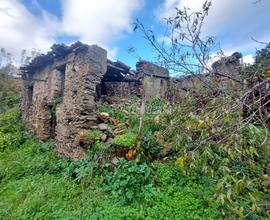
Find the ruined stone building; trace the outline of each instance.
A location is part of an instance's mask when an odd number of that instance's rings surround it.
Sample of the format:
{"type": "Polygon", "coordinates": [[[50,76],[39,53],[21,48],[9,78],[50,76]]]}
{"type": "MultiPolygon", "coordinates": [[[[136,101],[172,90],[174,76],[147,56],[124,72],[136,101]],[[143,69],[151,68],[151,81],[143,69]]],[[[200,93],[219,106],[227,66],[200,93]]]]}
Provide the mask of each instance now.
{"type": "Polygon", "coordinates": [[[136,67],[138,75],[139,78],[142,83],[142,87],[144,90],[144,94],[146,99],[148,100],[149,98],[158,96],[161,97],[166,98],[168,90],[169,90],[169,74],[167,69],[158,66],[151,63],[144,61],[142,61],[137,63],[136,67]]]}
{"type": "Polygon", "coordinates": [[[229,81],[233,81],[238,84],[238,85],[242,83],[241,70],[241,60],[242,56],[239,52],[234,52],[231,56],[223,57],[219,60],[213,63],[211,71],[205,73],[199,74],[189,75],[185,75],[178,77],[170,78],[170,90],[173,94],[175,99],[179,99],[188,92],[193,92],[200,91],[201,88],[207,88],[211,83],[211,86],[216,85],[214,84],[221,86],[229,81]]]}
{"type": "Polygon", "coordinates": [[[227,79],[231,79],[237,82],[241,83],[241,77],[240,73],[241,69],[241,62],[242,54],[238,52],[236,52],[231,55],[232,56],[223,57],[219,60],[213,63],[212,66],[212,75],[214,75],[215,80],[219,80],[217,81],[222,82],[229,80],[227,79]]]}
{"type": "Polygon", "coordinates": [[[222,82],[222,76],[219,76],[220,73],[224,74],[227,70],[232,77],[236,77],[240,74],[238,68],[240,64],[239,60],[241,56],[237,53],[213,64],[213,72],[209,74],[200,74],[193,76],[185,76],[178,78],[170,79],[168,70],[147,61],[139,61],[136,66],[136,70],[131,70],[131,68],[120,61],[115,62],[108,59],[106,50],[96,45],[89,46],[78,42],[70,46],[60,45],[54,45],[51,51],[44,55],[38,56],[28,65],[21,68],[23,83],[22,117],[28,129],[34,131],[40,141],[45,141],[52,138],[55,139],[56,148],[59,154],[75,158],[80,158],[85,154],[86,150],[77,137],[80,132],[84,130],[96,128],[100,125],[99,114],[96,106],[96,102],[106,97],[130,98],[131,94],[148,99],[155,97],[167,98],[172,96],[176,97],[184,92],[187,92],[201,85],[201,76],[208,80],[217,76],[222,82]]]}
{"type": "Polygon", "coordinates": [[[131,95],[136,95],[140,96],[144,93],[147,99],[153,96],[165,97],[168,87],[169,75],[166,69],[144,61],[138,62],[136,71],[132,71],[130,67],[119,61],[115,62],[108,60],[107,55],[107,51],[100,47],[95,45],[89,46],[78,42],[70,46],[60,45],[54,45],[51,52],[36,58],[28,65],[21,68],[24,87],[24,92],[22,102],[22,117],[26,124],[29,130],[33,130],[41,141],[45,141],[51,138],[55,138],[56,148],[58,153],[75,158],[79,158],[83,156],[85,151],[76,138],[76,136],[81,130],[88,129],[98,124],[98,115],[96,105],[96,101],[105,96],[117,96],[122,98],[126,98],[131,95]]]}

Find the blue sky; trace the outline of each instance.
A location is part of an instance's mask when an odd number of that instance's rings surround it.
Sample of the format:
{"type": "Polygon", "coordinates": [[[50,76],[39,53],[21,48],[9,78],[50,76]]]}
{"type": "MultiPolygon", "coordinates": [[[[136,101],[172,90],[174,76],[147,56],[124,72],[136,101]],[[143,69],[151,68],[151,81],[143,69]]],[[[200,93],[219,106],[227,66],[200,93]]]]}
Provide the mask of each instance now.
{"type": "MultiPolygon", "coordinates": [[[[164,26],[162,23],[163,17],[168,17],[174,13],[174,7],[180,7],[187,6],[193,10],[199,9],[205,0],[0,0],[0,47],[3,47],[15,55],[18,55],[22,49],[27,49],[29,52],[33,47],[46,52],[53,43],[64,43],[69,44],[78,40],[88,44],[97,44],[107,49],[110,57],[114,59],[118,59],[134,67],[139,56],[150,61],[154,59],[154,54],[152,50],[140,33],[134,33],[132,30],[132,24],[137,17],[146,27],[153,29],[158,35],[163,31],[164,26]],[[136,53],[131,55],[127,52],[130,47],[136,48],[136,53]]],[[[269,7],[270,9],[270,0],[263,0],[257,4],[253,4],[254,0],[213,0],[213,4],[204,27],[204,33],[208,35],[215,36],[226,54],[228,54],[238,51],[242,52],[247,62],[251,60],[256,48],[260,47],[259,44],[251,40],[251,36],[261,41],[270,42],[270,28],[269,24],[270,18],[269,7]]]]}

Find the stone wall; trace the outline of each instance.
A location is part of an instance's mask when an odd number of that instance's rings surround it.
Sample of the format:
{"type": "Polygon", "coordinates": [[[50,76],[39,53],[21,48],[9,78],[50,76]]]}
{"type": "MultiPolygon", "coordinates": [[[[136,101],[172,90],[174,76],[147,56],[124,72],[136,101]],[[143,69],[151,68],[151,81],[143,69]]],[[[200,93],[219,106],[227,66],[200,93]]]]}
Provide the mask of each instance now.
{"type": "MultiPolygon", "coordinates": [[[[178,99],[187,92],[191,92],[198,91],[205,83],[209,83],[217,79],[222,81],[224,79],[219,74],[230,74],[233,78],[239,76],[240,59],[240,55],[237,53],[213,64],[213,73],[182,77],[170,79],[168,70],[147,61],[139,61],[136,66],[136,71],[132,71],[128,66],[119,61],[114,62],[107,59],[107,51],[95,45],[89,46],[78,42],[70,46],[60,45],[54,45],[51,51],[34,59],[29,66],[21,68],[22,73],[24,93],[22,101],[22,117],[28,129],[35,132],[40,141],[45,141],[51,138],[55,139],[56,149],[59,154],[74,158],[82,158],[85,154],[89,144],[81,141],[79,137],[85,130],[98,129],[100,127],[104,130],[105,126],[101,123],[96,106],[96,102],[102,95],[115,96],[122,98],[128,98],[132,95],[145,96],[146,100],[154,97],[178,99]]],[[[109,138],[114,134],[107,130],[109,138]]]]}
{"type": "Polygon", "coordinates": [[[176,100],[180,99],[187,94],[187,92],[193,93],[191,92],[195,91],[199,91],[203,88],[204,84],[202,81],[206,82],[207,84],[209,80],[209,76],[204,75],[200,74],[201,75],[184,76],[176,78],[171,78],[170,81],[170,89],[169,87],[171,98],[175,100],[176,100]]]}
{"type": "Polygon", "coordinates": [[[82,158],[86,150],[76,141],[76,134],[84,129],[88,129],[97,124],[97,112],[95,103],[96,85],[100,83],[103,76],[106,72],[107,68],[107,51],[95,45],[89,46],[79,44],[78,48],[73,50],[64,57],[62,56],[51,61],[50,64],[36,70],[30,74],[26,72],[23,76],[24,80],[24,93],[22,103],[22,116],[28,130],[33,130],[36,134],[40,141],[45,141],[51,138],[55,138],[56,148],[59,154],[74,158],[82,158]],[[55,102],[60,100],[60,103],[55,102]]]}
{"type": "MultiPolygon", "coordinates": [[[[104,125],[100,124],[99,114],[96,107],[96,101],[104,92],[109,96],[117,96],[121,98],[127,98],[131,95],[136,95],[141,96],[143,86],[147,99],[153,97],[165,97],[168,89],[168,71],[149,62],[142,61],[137,64],[137,71],[131,71],[128,66],[119,61],[114,62],[107,59],[107,51],[95,45],[89,46],[78,42],[68,47],[64,45],[54,45],[51,51],[34,59],[28,66],[21,68],[24,87],[24,93],[22,103],[22,116],[28,130],[33,130],[41,142],[45,141],[51,138],[55,139],[56,149],[59,154],[74,158],[82,158],[85,154],[89,143],[84,143],[79,137],[87,130],[104,128],[104,125]]],[[[112,131],[108,131],[109,137],[112,131]]]]}
{"type": "Polygon", "coordinates": [[[241,65],[240,59],[242,58],[242,54],[237,52],[236,52],[231,55],[232,56],[223,57],[219,60],[213,63],[212,66],[212,71],[216,78],[218,78],[220,82],[228,80],[228,77],[231,77],[236,80],[240,80],[241,79],[240,75],[241,65]]]}
{"type": "Polygon", "coordinates": [[[156,65],[152,63],[144,61],[141,61],[137,63],[136,68],[137,72],[142,83],[146,100],[150,99],[151,97],[155,97],[166,98],[167,93],[169,86],[169,73],[167,69],[156,65]]]}
{"type": "Polygon", "coordinates": [[[189,92],[189,94],[199,94],[202,88],[205,92],[205,89],[210,87],[216,89],[225,86],[233,81],[237,84],[234,88],[240,88],[239,84],[241,84],[241,74],[240,76],[241,64],[240,59],[243,58],[241,54],[236,52],[230,56],[221,58],[221,59],[213,63],[211,72],[200,74],[189,75],[172,78],[170,78],[170,94],[174,100],[180,99],[184,96],[189,92]]]}
{"type": "Polygon", "coordinates": [[[100,83],[102,76],[106,73],[107,63],[107,51],[97,46],[90,46],[86,52],[76,55],[73,62],[66,65],[65,76],[65,81],[63,102],[57,106],[56,113],[57,122],[56,131],[56,145],[58,153],[64,155],[74,158],[82,158],[86,150],[76,139],[76,136],[81,130],[88,129],[97,124],[97,111],[95,103],[96,85],[100,83]]]}
{"type": "Polygon", "coordinates": [[[49,79],[50,67],[46,67],[43,71],[37,73],[34,78],[29,76],[24,82],[24,91],[25,95],[23,97],[22,105],[23,107],[22,116],[29,130],[34,130],[38,138],[42,141],[44,141],[51,137],[51,113],[50,108],[48,104],[48,97],[49,79]]]}
{"type": "Polygon", "coordinates": [[[150,76],[146,75],[143,80],[143,87],[145,92],[145,96],[146,100],[151,99],[149,98],[155,97],[166,98],[168,87],[168,80],[163,78],[153,77],[155,76],[150,76]]]}
{"type": "Polygon", "coordinates": [[[52,105],[57,97],[62,97],[64,93],[65,74],[64,70],[62,71],[55,69],[50,72],[50,76],[48,79],[48,98],[47,100],[49,104],[50,102],[52,105]]]}
{"type": "Polygon", "coordinates": [[[138,82],[105,82],[104,84],[106,91],[107,95],[111,97],[115,96],[117,97],[124,98],[128,98],[132,95],[136,95],[139,96],[140,94],[140,86],[138,82]]]}

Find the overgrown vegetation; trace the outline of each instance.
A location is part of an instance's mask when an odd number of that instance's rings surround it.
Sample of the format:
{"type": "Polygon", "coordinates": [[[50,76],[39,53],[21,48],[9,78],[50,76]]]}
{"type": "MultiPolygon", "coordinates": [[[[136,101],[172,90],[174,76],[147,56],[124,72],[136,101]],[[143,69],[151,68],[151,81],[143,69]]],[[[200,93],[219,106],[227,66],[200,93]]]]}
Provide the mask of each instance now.
{"type": "Polygon", "coordinates": [[[18,143],[11,139],[0,154],[0,219],[107,219],[155,219],[159,217],[165,219],[185,219],[189,218],[198,219],[202,217],[213,219],[220,215],[218,211],[218,206],[213,199],[213,192],[211,187],[198,183],[193,186],[181,173],[180,167],[171,162],[162,164],[159,162],[151,163],[120,160],[119,164],[111,171],[111,165],[105,163],[101,166],[97,166],[99,161],[96,156],[102,152],[110,151],[107,146],[99,142],[94,144],[89,150],[89,157],[84,160],[73,162],[63,158],[58,158],[54,151],[53,142],[41,144],[33,137],[23,131],[17,106],[13,106],[1,115],[1,130],[6,138],[12,132],[20,132],[24,138],[18,143]]]}
{"type": "Polygon", "coordinates": [[[116,136],[114,139],[113,144],[116,146],[128,147],[131,148],[135,146],[136,142],[136,135],[132,133],[127,133],[125,134],[116,136]]]}
{"type": "Polygon", "coordinates": [[[156,53],[160,64],[170,69],[172,73],[188,74],[191,78],[194,74],[201,82],[201,86],[197,88],[190,88],[180,99],[176,100],[158,116],[159,125],[167,125],[159,130],[158,140],[164,147],[173,151],[169,158],[178,157],[177,162],[181,168],[181,174],[191,178],[196,182],[203,176],[215,182],[215,198],[221,206],[220,211],[228,218],[228,213],[233,218],[257,219],[261,217],[269,218],[270,173],[269,166],[269,104],[269,83],[262,84],[257,88],[252,86],[269,78],[269,45],[257,52],[255,64],[244,69],[239,81],[230,76],[231,72],[215,70],[214,74],[223,77],[223,82],[212,80],[208,80],[202,72],[213,73],[210,65],[210,56],[216,53],[222,55],[222,51],[214,51],[214,38],[202,35],[203,24],[211,6],[211,0],[206,0],[200,11],[194,12],[187,8],[181,9],[177,8],[174,16],[166,18],[167,28],[165,32],[165,39],[169,39],[169,43],[160,42],[158,35],[151,30],[146,28],[141,22],[137,21],[134,28],[141,32],[156,53]]]}
{"type": "MultiPolygon", "coordinates": [[[[143,114],[143,125],[140,148],[137,148],[139,124],[138,109],[143,101],[135,97],[111,105],[99,103],[99,111],[109,115],[107,119],[108,130],[120,132],[102,140],[103,132],[99,130],[84,130],[76,136],[77,140],[87,143],[88,154],[86,158],[76,161],[60,158],[55,154],[53,141],[42,144],[33,136],[25,132],[18,107],[19,97],[8,88],[0,95],[0,219],[209,219],[270,219],[270,155],[269,124],[267,120],[261,121],[252,114],[243,119],[242,102],[241,96],[247,91],[231,80],[224,83],[211,82],[196,91],[188,91],[180,99],[169,102],[158,98],[147,101],[143,114]]],[[[178,35],[171,35],[172,48],[160,44],[151,32],[146,31],[140,22],[135,27],[141,29],[152,45],[158,50],[161,63],[175,71],[187,72],[191,74],[199,70],[207,70],[209,53],[214,44],[213,38],[201,39],[200,35],[203,22],[211,5],[211,1],[206,1],[199,13],[189,13],[188,9],[176,9],[176,16],[167,20],[168,25],[178,35]],[[183,46],[190,48],[194,51],[185,50],[183,46]],[[189,69],[191,59],[194,65],[189,69]]],[[[244,68],[241,80],[248,82],[247,86],[269,79],[267,74],[269,59],[269,46],[257,52],[256,64],[244,68]]],[[[59,96],[52,105],[52,113],[55,113],[56,106],[63,99],[59,96]]],[[[259,107],[254,114],[261,111],[259,107]]],[[[261,98],[254,101],[260,102],[261,98]]]]}
{"type": "Polygon", "coordinates": [[[10,66],[8,66],[1,68],[1,65],[0,67],[0,100],[4,98],[4,97],[17,95],[20,88],[21,87],[20,82],[19,80],[14,78],[13,76],[9,74],[10,70],[9,71],[10,66]]]}
{"type": "Polygon", "coordinates": [[[150,199],[154,196],[155,192],[153,185],[154,182],[152,170],[146,163],[137,164],[134,160],[129,162],[123,159],[120,159],[119,163],[116,170],[106,175],[107,189],[111,192],[118,198],[120,202],[127,203],[134,201],[139,202],[143,202],[144,199],[150,199]]]}
{"type": "Polygon", "coordinates": [[[270,45],[265,46],[267,47],[261,49],[256,52],[255,63],[251,65],[245,66],[242,71],[245,78],[245,79],[249,85],[254,85],[257,83],[270,78],[270,73],[266,72],[269,70],[270,66],[270,45]]]}
{"type": "MultiPolygon", "coordinates": [[[[31,136],[24,134],[24,138],[17,142],[17,136],[13,136],[0,154],[1,172],[1,218],[6,219],[14,218],[29,219],[33,218],[46,219],[50,218],[117,219],[127,218],[138,219],[208,219],[237,218],[256,219],[269,217],[269,164],[269,144],[262,148],[255,147],[264,136],[264,129],[251,124],[243,130],[241,134],[234,134],[229,142],[218,144],[201,143],[199,147],[191,140],[198,139],[207,139],[210,132],[218,128],[212,118],[201,115],[183,114],[178,109],[172,112],[166,111],[159,116],[158,124],[170,123],[169,127],[160,127],[159,132],[166,134],[165,140],[173,148],[173,152],[166,161],[160,161],[148,162],[148,157],[141,157],[138,162],[121,159],[117,166],[113,166],[105,158],[109,159],[113,149],[104,143],[98,141],[89,148],[88,159],[74,162],[59,158],[55,154],[52,143],[40,144],[31,136]],[[188,129],[184,132],[186,125],[188,129]]],[[[9,137],[9,132],[23,132],[18,109],[14,106],[1,115],[1,131],[5,131],[2,135],[9,137]]],[[[163,147],[158,136],[151,133],[144,133],[143,155],[157,155],[163,147]]],[[[228,124],[234,120],[232,115],[218,123],[228,124]]],[[[146,115],[155,121],[156,115],[146,115]]]]}
{"type": "Polygon", "coordinates": [[[3,106],[3,109],[7,109],[4,113],[0,114],[0,151],[4,151],[7,148],[20,146],[24,141],[24,135],[23,124],[21,123],[19,111],[18,107],[15,107],[14,104],[18,98],[16,97],[7,97],[1,102],[1,106],[3,106]]]}

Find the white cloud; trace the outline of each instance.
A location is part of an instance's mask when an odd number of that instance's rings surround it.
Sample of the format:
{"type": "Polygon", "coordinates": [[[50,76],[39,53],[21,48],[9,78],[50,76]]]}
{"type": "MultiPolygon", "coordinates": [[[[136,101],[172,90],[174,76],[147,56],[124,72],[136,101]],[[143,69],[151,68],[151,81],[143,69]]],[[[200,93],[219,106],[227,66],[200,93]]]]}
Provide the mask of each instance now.
{"type": "Polygon", "coordinates": [[[244,58],[242,58],[244,63],[249,64],[253,64],[255,61],[254,56],[251,54],[247,55],[242,57],[244,58]]]}
{"type": "Polygon", "coordinates": [[[96,1],[78,0],[62,0],[63,8],[63,29],[64,33],[72,35],[77,36],[83,41],[90,43],[97,43],[101,45],[109,45],[113,42],[118,39],[124,34],[131,30],[131,24],[133,20],[133,16],[135,12],[139,9],[142,2],[141,0],[134,0],[130,1],[124,0],[100,0],[96,1]]]}
{"type": "Polygon", "coordinates": [[[171,38],[168,36],[163,36],[161,37],[160,37],[156,40],[160,43],[166,45],[170,45],[172,42],[171,38]]]}
{"type": "MultiPolygon", "coordinates": [[[[221,45],[224,50],[233,51],[249,52],[250,49],[261,46],[257,42],[251,40],[251,36],[261,41],[270,41],[270,27],[268,23],[270,19],[270,14],[268,10],[270,7],[270,1],[268,0],[262,1],[257,4],[253,4],[254,0],[222,0],[224,1],[217,0],[213,0],[211,9],[204,25],[203,34],[210,36],[217,36],[217,39],[221,41],[221,45]]],[[[160,19],[172,16],[175,11],[175,7],[181,8],[184,6],[188,7],[192,10],[199,10],[205,1],[206,0],[163,0],[163,2],[157,9],[155,14],[160,19]]]]}
{"type": "Polygon", "coordinates": [[[177,8],[182,9],[183,7],[187,7],[194,11],[199,10],[205,1],[206,0],[192,0],[194,1],[186,0],[163,0],[163,3],[159,6],[157,8],[155,12],[155,15],[160,19],[168,18],[175,15],[176,9],[177,8]]]}
{"type": "Polygon", "coordinates": [[[62,26],[63,33],[69,35],[78,37],[83,42],[89,44],[98,44],[108,50],[108,56],[112,59],[116,57],[118,49],[114,44],[127,33],[131,31],[131,25],[133,21],[135,12],[136,12],[143,6],[143,0],[134,0],[130,1],[124,0],[93,0],[62,0],[63,15],[62,26]]]}
{"type": "Polygon", "coordinates": [[[54,35],[57,29],[58,23],[57,19],[53,16],[49,14],[44,11],[42,13],[42,18],[38,18],[32,15],[19,1],[15,0],[0,0],[0,28],[1,32],[0,37],[0,47],[4,47],[10,52],[16,55],[20,54],[21,50],[24,49],[30,50],[33,48],[37,48],[42,50],[46,50],[50,47],[54,40],[54,35]]]}
{"type": "Polygon", "coordinates": [[[26,49],[37,48],[46,51],[55,41],[57,36],[61,36],[65,35],[75,37],[85,43],[92,44],[98,44],[106,48],[110,57],[115,57],[118,50],[114,43],[131,30],[131,24],[133,20],[135,12],[139,10],[143,3],[143,0],[131,0],[133,1],[122,0],[62,0],[62,13],[63,17],[59,19],[55,16],[45,11],[39,6],[37,1],[33,1],[35,7],[41,12],[41,16],[35,16],[29,12],[20,0],[0,0],[0,47],[3,47],[14,54],[20,54],[22,49],[26,49]]]}
{"type": "Polygon", "coordinates": [[[109,59],[114,60],[116,60],[114,59],[118,56],[117,55],[119,48],[115,46],[113,47],[107,48],[108,50],[107,51],[107,55],[109,59]]]}

